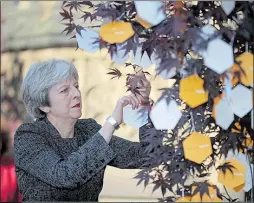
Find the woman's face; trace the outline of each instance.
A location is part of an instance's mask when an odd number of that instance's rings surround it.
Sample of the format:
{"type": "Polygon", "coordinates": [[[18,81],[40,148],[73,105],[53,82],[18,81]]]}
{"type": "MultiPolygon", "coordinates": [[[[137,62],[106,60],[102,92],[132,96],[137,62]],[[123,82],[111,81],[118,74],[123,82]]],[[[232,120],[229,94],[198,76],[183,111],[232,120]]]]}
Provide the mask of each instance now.
{"type": "Polygon", "coordinates": [[[56,119],[69,119],[71,120],[80,118],[82,114],[81,112],[82,104],[78,81],[77,81],[73,78],[72,78],[65,81],[59,83],[53,86],[49,91],[49,100],[51,105],[52,106],[48,107],[50,111],[47,115],[56,119]]]}

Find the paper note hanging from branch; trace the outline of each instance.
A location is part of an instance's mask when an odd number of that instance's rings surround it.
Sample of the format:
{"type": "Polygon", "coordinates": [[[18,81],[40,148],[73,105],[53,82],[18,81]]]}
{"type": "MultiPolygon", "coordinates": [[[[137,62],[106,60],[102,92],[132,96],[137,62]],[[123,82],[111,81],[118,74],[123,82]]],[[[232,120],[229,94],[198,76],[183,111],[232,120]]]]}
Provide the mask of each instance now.
{"type": "Polygon", "coordinates": [[[209,136],[202,135],[201,133],[195,132],[194,132],[183,141],[183,145],[184,153],[185,158],[194,162],[200,164],[208,157],[212,154],[212,151],[211,140],[209,136]]]}
{"type": "Polygon", "coordinates": [[[99,38],[99,34],[91,29],[84,29],[80,31],[81,35],[78,33],[76,33],[76,38],[78,43],[78,47],[90,53],[94,53],[100,49],[99,43],[97,42],[99,38]]]}
{"type": "Polygon", "coordinates": [[[191,75],[185,78],[180,81],[180,91],[179,95],[182,100],[186,102],[191,108],[194,108],[208,101],[208,92],[205,91],[203,86],[204,82],[199,76],[195,75],[191,75]]]}
{"type": "Polygon", "coordinates": [[[123,122],[126,124],[131,126],[135,128],[139,128],[144,125],[148,122],[148,111],[149,113],[148,107],[144,106],[140,106],[139,108],[133,110],[131,106],[132,105],[128,105],[124,107],[123,112],[123,122]]]}
{"type": "Polygon", "coordinates": [[[219,170],[218,179],[223,185],[229,188],[233,189],[240,186],[245,183],[245,176],[246,170],[244,166],[236,159],[232,158],[234,159],[227,160],[228,164],[231,165],[230,169],[231,170],[227,169],[223,172],[223,170],[221,169],[219,170]]]}
{"type": "Polygon", "coordinates": [[[166,19],[166,15],[163,9],[163,2],[159,1],[134,1],[135,6],[138,16],[143,20],[154,26],[160,23],[165,19],[166,19]]]}
{"type": "Polygon", "coordinates": [[[222,0],[221,5],[222,9],[224,10],[225,14],[229,15],[233,10],[235,7],[235,1],[233,0],[228,1],[226,0],[222,0]]]}
{"type": "Polygon", "coordinates": [[[100,36],[103,40],[112,44],[117,43],[122,43],[134,35],[134,31],[132,27],[131,23],[119,21],[115,21],[108,23],[101,26],[99,33],[100,36]]]}
{"type": "Polygon", "coordinates": [[[214,104],[215,108],[215,118],[216,124],[222,128],[222,129],[227,130],[228,128],[234,120],[234,114],[230,106],[228,101],[227,101],[225,97],[224,97],[220,99],[217,104],[214,104]]]}
{"type": "Polygon", "coordinates": [[[249,191],[252,187],[252,174],[251,176],[252,171],[251,171],[253,168],[253,164],[250,164],[250,163],[246,154],[241,153],[237,153],[233,154],[232,152],[229,152],[226,160],[229,160],[233,158],[237,160],[244,166],[246,170],[245,177],[245,183],[238,186],[233,189],[237,192],[243,189],[246,191],[249,191]]]}
{"type": "Polygon", "coordinates": [[[231,97],[230,106],[235,115],[236,115],[241,118],[243,117],[253,109],[253,91],[244,86],[240,84],[237,85],[237,86],[233,88],[231,95],[231,97]]]}
{"type": "Polygon", "coordinates": [[[221,74],[231,67],[233,66],[234,62],[233,51],[232,46],[227,43],[221,39],[219,38],[215,38],[208,43],[207,49],[201,52],[204,59],[204,64],[212,70],[219,74],[221,74]]]}
{"type": "Polygon", "coordinates": [[[150,113],[150,117],[156,129],[161,130],[170,130],[174,129],[177,124],[182,116],[182,114],[175,100],[171,100],[168,104],[166,99],[162,99],[154,105],[150,113]]]}

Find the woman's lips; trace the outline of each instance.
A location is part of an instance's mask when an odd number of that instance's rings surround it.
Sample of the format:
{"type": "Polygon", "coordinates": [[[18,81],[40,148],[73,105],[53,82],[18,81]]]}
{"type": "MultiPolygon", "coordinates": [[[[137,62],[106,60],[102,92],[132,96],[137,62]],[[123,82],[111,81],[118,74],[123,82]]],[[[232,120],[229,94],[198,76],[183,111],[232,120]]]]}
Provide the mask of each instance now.
{"type": "Polygon", "coordinates": [[[77,104],[71,108],[80,108],[80,104],[81,103],[77,104]]]}

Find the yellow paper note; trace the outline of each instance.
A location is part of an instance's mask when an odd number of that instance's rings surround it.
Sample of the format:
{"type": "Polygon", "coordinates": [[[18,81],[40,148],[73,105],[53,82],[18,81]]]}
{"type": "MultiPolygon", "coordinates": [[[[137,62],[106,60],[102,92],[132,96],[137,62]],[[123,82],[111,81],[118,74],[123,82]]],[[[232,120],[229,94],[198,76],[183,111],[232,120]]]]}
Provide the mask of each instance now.
{"type": "Polygon", "coordinates": [[[225,175],[220,169],[218,176],[218,180],[225,186],[232,189],[236,188],[240,186],[245,183],[245,174],[246,170],[244,166],[237,160],[233,158],[227,161],[228,162],[235,168],[231,168],[232,172],[233,170],[233,175],[230,170],[226,170],[226,171],[225,175]]]}
{"type": "Polygon", "coordinates": [[[202,133],[195,132],[193,133],[183,141],[184,154],[185,158],[194,162],[197,163],[201,164],[204,160],[212,154],[212,149],[210,137],[200,134],[202,133]]]}
{"type": "Polygon", "coordinates": [[[134,35],[134,31],[131,24],[127,22],[115,21],[108,23],[101,26],[99,34],[100,34],[100,36],[103,40],[112,44],[117,43],[122,43],[134,35]]]}
{"type": "Polygon", "coordinates": [[[205,91],[203,86],[204,82],[200,77],[194,74],[185,78],[180,81],[180,92],[179,94],[181,99],[185,101],[191,108],[194,108],[198,106],[207,102],[208,100],[208,93],[209,92],[205,91]]]}

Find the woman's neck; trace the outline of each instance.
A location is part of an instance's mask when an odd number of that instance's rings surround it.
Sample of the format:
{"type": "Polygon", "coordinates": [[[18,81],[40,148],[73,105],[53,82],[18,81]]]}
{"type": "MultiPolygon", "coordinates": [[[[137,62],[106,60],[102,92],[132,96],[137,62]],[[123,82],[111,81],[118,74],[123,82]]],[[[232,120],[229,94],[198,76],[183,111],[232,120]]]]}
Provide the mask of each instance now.
{"type": "Polygon", "coordinates": [[[73,121],[62,119],[57,118],[53,118],[50,116],[47,117],[48,119],[58,131],[60,134],[62,138],[73,138],[74,136],[74,126],[76,122],[76,120],[71,120],[73,121]]]}

